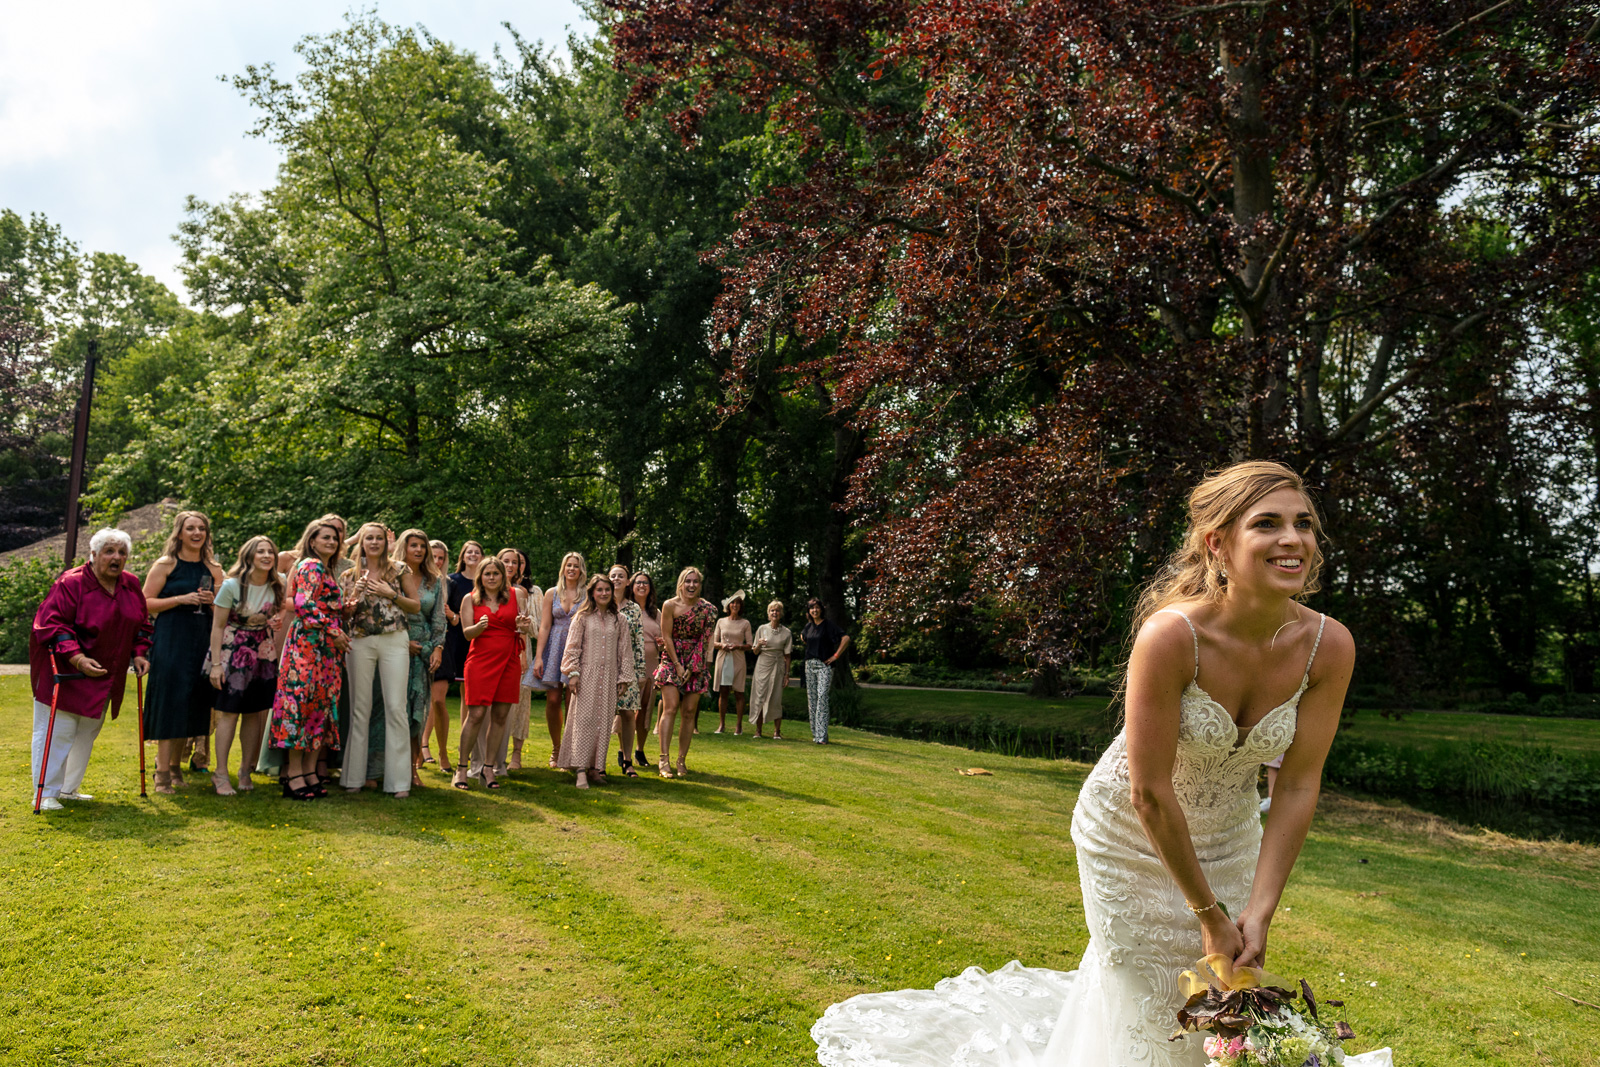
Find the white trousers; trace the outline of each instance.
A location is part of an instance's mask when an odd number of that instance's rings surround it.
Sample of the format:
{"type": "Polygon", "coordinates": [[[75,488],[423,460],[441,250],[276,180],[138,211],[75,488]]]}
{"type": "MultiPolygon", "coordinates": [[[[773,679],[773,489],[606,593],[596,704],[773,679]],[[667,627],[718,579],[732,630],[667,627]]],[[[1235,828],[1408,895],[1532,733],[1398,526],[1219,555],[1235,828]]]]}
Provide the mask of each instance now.
{"type": "Polygon", "coordinates": [[[412,778],[411,753],[407,701],[410,664],[409,635],[403,630],[380,635],[352,638],[346,660],[351,690],[350,735],[343,739],[342,784],[347,788],[357,788],[364,782],[367,765],[368,735],[372,710],[373,680],[376,675],[382,691],[385,738],[383,790],[389,793],[410,791],[412,778]]]}
{"type": "MultiPolygon", "coordinates": [[[[97,719],[57,709],[43,793],[44,798],[57,798],[63,793],[77,793],[83,781],[94,743],[109,711],[105,708],[97,719]]],[[[35,700],[33,709],[32,772],[31,786],[37,789],[46,734],[49,727],[50,705],[35,700]]],[[[31,806],[32,792],[30,788],[29,802],[31,806]]]]}

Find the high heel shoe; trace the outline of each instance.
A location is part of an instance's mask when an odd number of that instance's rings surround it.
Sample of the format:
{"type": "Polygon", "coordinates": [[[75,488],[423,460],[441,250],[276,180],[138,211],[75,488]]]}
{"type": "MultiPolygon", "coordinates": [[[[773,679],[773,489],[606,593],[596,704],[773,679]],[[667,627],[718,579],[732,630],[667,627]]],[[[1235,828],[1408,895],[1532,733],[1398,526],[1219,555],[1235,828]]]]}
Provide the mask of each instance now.
{"type": "Polygon", "coordinates": [[[686,759],[680,756],[675,769],[675,775],[679,778],[686,778],[688,775],[688,770],[686,764],[686,759]]]}
{"type": "Polygon", "coordinates": [[[468,777],[464,768],[458,767],[454,773],[452,784],[454,788],[465,791],[470,789],[468,777]]]}
{"type": "Polygon", "coordinates": [[[301,775],[307,784],[305,788],[308,792],[311,799],[324,798],[328,796],[327,788],[320,776],[308,775],[301,775]]]}
{"type": "Polygon", "coordinates": [[[674,777],[670,763],[667,757],[663,756],[658,763],[658,772],[661,778],[670,779],[674,777]]]}
{"type": "Polygon", "coordinates": [[[636,749],[634,755],[634,762],[636,766],[648,766],[651,762],[643,749],[636,749]]]}
{"type": "Polygon", "coordinates": [[[631,778],[635,778],[640,777],[635,770],[632,761],[619,757],[619,761],[622,765],[622,771],[625,776],[631,778]]]}
{"type": "Polygon", "coordinates": [[[498,790],[502,787],[502,783],[498,779],[493,768],[486,765],[481,769],[479,776],[488,790],[498,790]]]}
{"type": "Polygon", "coordinates": [[[235,796],[236,792],[229,779],[227,771],[213,771],[210,776],[217,796],[235,796]]]}
{"type": "Polygon", "coordinates": [[[283,788],[283,794],[285,798],[297,801],[311,801],[316,796],[308,784],[301,787],[293,787],[292,782],[298,780],[306,783],[308,776],[304,775],[298,775],[284,779],[283,788]]]}

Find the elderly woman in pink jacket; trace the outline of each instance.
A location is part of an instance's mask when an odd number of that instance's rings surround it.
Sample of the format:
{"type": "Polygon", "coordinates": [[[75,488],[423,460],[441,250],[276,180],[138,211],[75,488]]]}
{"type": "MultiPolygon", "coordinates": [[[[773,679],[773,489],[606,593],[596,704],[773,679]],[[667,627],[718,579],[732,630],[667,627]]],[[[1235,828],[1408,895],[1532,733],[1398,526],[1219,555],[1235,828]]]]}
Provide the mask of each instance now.
{"type": "Polygon", "coordinates": [[[39,782],[47,732],[50,736],[49,765],[45,770],[41,810],[61,810],[60,799],[91,800],[80,790],[92,749],[108,709],[114,719],[120,710],[130,663],[140,676],[147,672],[152,626],[139,579],[124,570],[132,546],[130,537],[120,530],[102,529],[91,537],[88,563],[67,571],[54,584],[35,614],[30,642],[30,670],[34,700],[32,756],[33,782],[39,782]],[[52,695],[57,674],[62,675],[53,732],[49,728],[52,695]]]}

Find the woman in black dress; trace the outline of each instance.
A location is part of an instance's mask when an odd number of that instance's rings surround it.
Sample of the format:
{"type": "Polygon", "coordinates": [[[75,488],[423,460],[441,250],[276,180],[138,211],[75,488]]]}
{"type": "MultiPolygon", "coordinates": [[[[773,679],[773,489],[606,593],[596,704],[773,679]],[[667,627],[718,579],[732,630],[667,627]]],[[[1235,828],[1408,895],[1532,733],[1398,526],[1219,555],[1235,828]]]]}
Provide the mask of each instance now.
{"type": "Polygon", "coordinates": [[[155,621],[145,720],[145,739],[158,742],[154,789],[159,793],[170,794],[183,783],[179,757],[186,738],[208,735],[214,691],[202,669],[209,647],[214,591],[225,578],[212,552],[209,519],[199,511],[179,512],[162,553],[145,580],[143,590],[148,608],[155,621]]]}
{"type": "MultiPolygon", "coordinates": [[[[425,738],[431,734],[438,739],[440,769],[446,773],[454,773],[448,757],[450,725],[446,700],[449,683],[460,680],[469,645],[462,634],[459,612],[463,598],[472,590],[479,566],[486,554],[478,542],[469,540],[464,543],[457,557],[455,571],[447,576],[446,620],[448,625],[441,662],[433,677],[430,720],[424,732],[425,738]]],[[[442,548],[442,542],[432,542],[442,548]]]]}

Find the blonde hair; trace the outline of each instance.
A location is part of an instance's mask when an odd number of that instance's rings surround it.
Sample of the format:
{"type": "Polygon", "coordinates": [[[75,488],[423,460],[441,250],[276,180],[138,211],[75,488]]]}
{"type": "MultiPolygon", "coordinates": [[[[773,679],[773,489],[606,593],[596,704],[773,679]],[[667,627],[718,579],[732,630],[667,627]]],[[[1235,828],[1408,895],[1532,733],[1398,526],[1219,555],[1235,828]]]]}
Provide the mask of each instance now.
{"type": "Polygon", "coordinates": [[[780,614],[780,620],[786,613],[785,606],[781,600],[774,599],[766,606],[769,613],[773,607],[778,607],[780,614]]]}
{"type": "Polygon", "coordinates": [[[430,541],[424,531],[414,528],[403,531],[396,539],[394,548],[397,555],[392,561],[396,567],[409,566],[405,559],[408,541],[414,538],[421,540],[424,544],[423,560],[420,571],[424,586],[432,586],[440,576],[435,570],[432,558],[433,554],[433,545],[440,542],[430,541]]]}
{"type": "Polygon", "coordinates": [[[482,558],[487,558],[487,554],[481,543],[471,539],[464,541],[456,556],[455,563],[455,572],[465,574],[464,568],[465,562],[464,557],[469,546],[477,546],[480,552],[480,565],[482,558]]]}
{"type": "Polygon", "coordinates": [[[683,597],[683,587],[685,580],[691,572],[704,580],[704,574],[696,567],[691,565],[684,567],[678,576],[675,585],[675,595],[679,597],[683,597]]]}
{"type": "Polygon", "coordinates": [[[567,561],[573,559],[577,560],[580,568],[580,575],[577,585],[580,590],[584,590],[589,577],[587,566],[584,556],[580,552],[573,551],[565,554],[562,558],[557,571],[554,587],[560,597],[565,591],[564,571],[567,561]]]}
{"type": "Polygon", "coordinates": [[[202,562],[215,562],[215,558],[211,536],[211,524],[208,516],[203,512],[196,510],[179,511],[174,517],[173,524],[162,550],[162,556],[178,560],[184,524],[191,518],[197,518],[205,525],[206,539],[201,551],[202,562]]]}
{"type": "MultiPolygon", "coordinates": [[[[1188,523],[1181,545],[1170,557],[1159,575],[1145,586],[1140,596],[1132,627],[1135,636],[1153,615],[1175,603],[1188,601],[1217,602],[1225,596],[1227,580],[1219,558],[1207,548],[1206,535],[1227,533],[1259,501],[1277,490],[1292,489],[1304,497],[1316,539],[1322,539],[1321,519],[1301,476],[1284,464],[1268,461],[1240,462],[1208,476],[1191,491],[1187,505],[1188,523]]],[[[1315,547],[1306,568],[1306,581],[1294,598],[1299,601],[1317,592],[1323,559],[1320,547],[1315,547]]]]}
{"type": "Polygon", "coordinates": [[[353,573],[358,574],[366,565],[363,543],[365,535],[369,530],[376,530],[384,535],[384,548],[380,555],[382,567],[379,576],[384,582],[392,582],[398,573],[393,561],[388,557],[388,529],[382,522],[370,521],[361,526],[351,540],[346,557],[356,563],[353,573]]]}

